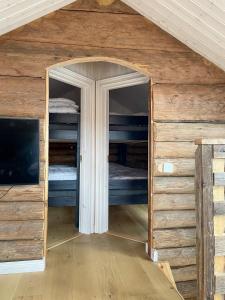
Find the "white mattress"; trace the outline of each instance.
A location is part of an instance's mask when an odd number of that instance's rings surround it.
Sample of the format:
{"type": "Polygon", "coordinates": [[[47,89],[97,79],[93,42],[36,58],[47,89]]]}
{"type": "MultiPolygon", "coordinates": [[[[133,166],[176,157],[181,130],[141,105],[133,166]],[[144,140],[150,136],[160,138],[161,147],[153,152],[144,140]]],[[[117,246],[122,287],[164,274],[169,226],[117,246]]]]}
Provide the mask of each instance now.
{"type": "Polygon", "coordinates": [[[146,112],[130,113],[128,114],[129,113],[123,114],[115,112],[111,112],[108,114],[112,115],[121,116],[148,116],[148,113],[146,112]]]}
{"type": "Polygon", "coordinates": [[[71,166],[65,165],[50,165],[49,168],[49,174],[48,179],[49,181],[72,180],[77,180],[77,168],[71,166]]]}
{"type": "Polygon", "coordinates": [[[49,101],[49,112],[52,113],[78,113],[79,111],[79,106],[73,100],[64,98],[50,98],[49,101]]]}
{"type": "MultiPolygon", "coordinates": [[[[130,179],[147,179],[147,170],[144,169],[134,168],[127,167],[116,163],[110,163],[109,166],[109,179],[125,180],[130,179]]],[[[65,165],[50,165],[49,168],[49,178],[47,178],[51,181],[55,180],[77,180],[77,168],[71,166],[65,165]]]]}

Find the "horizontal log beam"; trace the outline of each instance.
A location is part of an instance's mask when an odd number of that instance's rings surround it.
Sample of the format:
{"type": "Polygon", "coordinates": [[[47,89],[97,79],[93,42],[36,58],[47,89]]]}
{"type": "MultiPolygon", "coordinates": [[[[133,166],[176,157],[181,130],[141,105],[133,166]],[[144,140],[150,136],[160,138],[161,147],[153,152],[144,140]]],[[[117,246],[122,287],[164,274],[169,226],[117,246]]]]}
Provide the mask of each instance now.
{"type": "Polygon", "coordinates": [[[195,208],[195,195],[193,194],[154,194],[153,197],[153,211],[170,210],[194,210],[195,208]]]}
{"type": "Polygon", "coordinates": [[[44,202],[31,202],[25,201],[27,202],[0,202],[0,221],[19,220],[39,220],[44,219],[44,202]]]}
{"type": "Polygon", "coordinates": [[[154,230],[153,233],[153,248],[159,249],[163,248],[167,248],[174,247],[174,248],[179,247],[196,246],[196,230],[191,228],[187,229],[182,229],[154,230]]]}
{"type": "Polygon", "coordinates": [[[194,210],[182,210],[184,211],[178,210],[180,211],[155,211],[153,215],[153,229],[159,229],[178,228],[182,228],[195,227],[196,225],[196,214],[194,210]]]}
{"type": "Polygon", "coordinates": [[[4,262],[9,261],[27,260],[40,259],[43,257],[43,241],[27,240],[28,241],[22,240],[24,241],[0,241],[0,253],[1,253],[0,257],[0,261],[4,262]]]}
{"type": "Polygon", "coordinates": [[[181,248],[172,248],[160,249],[156,249],[159,261],[168,261],[171,267],[177,267],[182,266],[195,265],[196,263],[196,248],[194,247],[183,247],[181,248]]]}
{"type": "Polygon", "coordinates": [[[44,223],[41,219],[41,221],[35,220],[30,220],[28,221],[0,221],[0,240],[18,240],[39,239],[43,239],[44,229],[44,223]]]}

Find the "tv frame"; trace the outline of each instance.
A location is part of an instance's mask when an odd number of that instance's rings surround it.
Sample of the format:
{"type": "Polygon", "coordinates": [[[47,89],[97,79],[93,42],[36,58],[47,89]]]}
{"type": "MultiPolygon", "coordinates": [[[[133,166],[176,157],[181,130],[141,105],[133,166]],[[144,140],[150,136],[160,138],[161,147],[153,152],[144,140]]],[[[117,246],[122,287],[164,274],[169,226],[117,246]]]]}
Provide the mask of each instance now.
{"type": "Polygon", "coordinates": [[[8,184],[2,183],[0,181],[0,186],[11,186],[9,187],[16,186],[35,186],[40,184],[40,164],[41,166],[40,159],[40,119],[38,118],[34,118],[24,117],[26,118],[20,117],[14,117],[0,116],[0,120],[5,119],[9,119],[17,121],[20,120],[24,121],[29,120],[33,120],[38,122],[38,152],[39,156],[38,163],[38,179],[37,183],[12,183],[8,184]]]}

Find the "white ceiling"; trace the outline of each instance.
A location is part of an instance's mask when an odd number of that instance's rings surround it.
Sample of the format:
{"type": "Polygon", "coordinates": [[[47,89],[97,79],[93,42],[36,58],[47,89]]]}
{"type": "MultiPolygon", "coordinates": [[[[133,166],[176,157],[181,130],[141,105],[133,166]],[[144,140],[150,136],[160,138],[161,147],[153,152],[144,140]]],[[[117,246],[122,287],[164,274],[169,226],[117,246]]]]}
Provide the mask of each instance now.
{"type": "MultiPolygon", "coordinates": [[[[220,67],[225,71],[225,0],[121,0],[125,3],[185,44],[220,67]]],[[[60,8],[75,1],[73,0],[0,0],[0,35],[5,33],[60,8]]]]}

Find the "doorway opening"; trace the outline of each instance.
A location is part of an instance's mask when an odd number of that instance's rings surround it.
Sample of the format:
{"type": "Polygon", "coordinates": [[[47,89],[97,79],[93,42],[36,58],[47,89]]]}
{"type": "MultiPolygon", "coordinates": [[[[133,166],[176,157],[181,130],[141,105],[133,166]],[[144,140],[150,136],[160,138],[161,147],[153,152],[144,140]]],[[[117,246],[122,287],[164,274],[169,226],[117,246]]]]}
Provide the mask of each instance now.
{"type": "Polygon", "coordinates": [[[146,242],[149,225],[148,208],[150,204],[150,193],[149,188],[151,180],[151,157],[149,141],[150,135],[150,120],[148,116],[150,109],[150,85],[149,78],[133,69],[109,62],[103,61],[92,62],[74,63],[53,67],[49,71],[49,169],[48,176],[49,180],[48,191],[49,206],[54,206],[52,216],[49,207],[49,229],[57,223],[70,224],[71,231],[67,231],[66,226],[62,226],[66,231],[64,238],[85,233],[107,233],[146,242]],[[56,119],[52,118],[53,111],[50,105],[56,98],[56,103],[65,98],[64,106],[69,107],[68,100],[73,101],[72,106],[78,110],[72,113],[61,108],[56,113],[56,119]],[[58,164],[66,166],[69,174],[64,170],[58,168],[60,180],[56,184],[56,191],[51,181],[52,177],[53,163],[58,164]],[[66,119],[63,120],[62,114],[67,114],[66,119]],[[59,215],[54,216],[55,211],[60,211],[59,215]],[[64,90],[61,94],[60,85],[64,90]],[[125,230],[129,222],[129,228],[125,230]],[[66,85],[69,91],[65,90],[66,85]],[[71,97],[70,93],[76,96],[71,97]],[[67,181],[71,181],[69,186],[67,181]]]}
{"type": "Polygon", "coordinates": [[[109,233],[143,242],[147,240],[148,229],[148,107],[149,85],[147,82],[142,84],[129,86],[116,89],[110,90],[109,95],[109,233]]]}
{"type": "Polygon", "coordinates": [[[49,111],[49,156],[48,179],[48,207],[49,222],[48,247],[52,247],[56,244],[65,239],[78,234],[79,222],[79,196],[80,144],[80,121],[81,99],[81,89],[73,84],[75,82],[69,82],[59,77],[52,73],[49,78],[49,101],[48,105],[49,111]]]}

